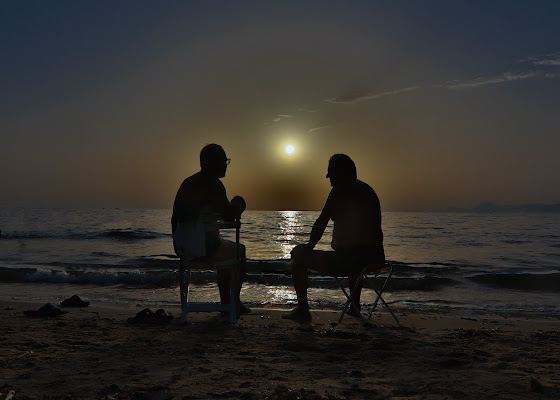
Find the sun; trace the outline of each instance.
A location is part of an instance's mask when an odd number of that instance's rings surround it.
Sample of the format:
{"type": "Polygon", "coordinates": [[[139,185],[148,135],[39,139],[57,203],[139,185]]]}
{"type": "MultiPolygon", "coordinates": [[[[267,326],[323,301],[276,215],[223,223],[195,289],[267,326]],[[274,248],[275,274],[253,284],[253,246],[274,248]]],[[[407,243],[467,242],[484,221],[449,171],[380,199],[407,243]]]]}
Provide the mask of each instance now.
{"type": "Polygon", "coordinates": [[[290,155],[294,154],[295,150],[296,150],[294,145],[290,144],[287,144],[284,148],[284,152],[289,155],[290,155]]]}

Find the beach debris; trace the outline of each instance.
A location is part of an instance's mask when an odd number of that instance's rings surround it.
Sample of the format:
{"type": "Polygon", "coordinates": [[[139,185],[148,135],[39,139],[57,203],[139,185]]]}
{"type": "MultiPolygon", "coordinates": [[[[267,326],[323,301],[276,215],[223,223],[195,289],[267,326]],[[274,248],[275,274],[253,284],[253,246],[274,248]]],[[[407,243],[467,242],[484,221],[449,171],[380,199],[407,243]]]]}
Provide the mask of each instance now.
{"type": "Polygon", "coordinates": [[[78,295],[74,294],[74,295],[67,299],[61,301],[60,303],[62,306],[69,307],[85,307],[89,306],[90,302],[82,300],[78,295]]]}
{"type": "Polygon", "coordinates": [[[24,311],[24,315],[31,317],[54,317],[62,315],[68,313],[67,311],[64,311],[57,307],[56,307],[50,303],[47,303],[38,310],[30,310],[24,311]]]}
{"type": "Polygon", "coordinates": [[[137,313],[135,317],[128,318],[127,322],[133,324],[155,324],[157,325],[169,323],[173,317],[165,312],[163,309],[159,309],[153,312],[148,308],[146,308],[137,313]]]}

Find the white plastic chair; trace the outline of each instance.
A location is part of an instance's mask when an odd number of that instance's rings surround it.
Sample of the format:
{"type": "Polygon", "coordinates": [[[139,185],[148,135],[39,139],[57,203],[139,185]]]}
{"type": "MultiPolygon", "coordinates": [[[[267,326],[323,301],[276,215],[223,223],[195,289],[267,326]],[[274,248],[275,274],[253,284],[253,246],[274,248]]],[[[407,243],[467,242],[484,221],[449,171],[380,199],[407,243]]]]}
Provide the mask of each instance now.
{"type": "Polygon", "coordinates": [[[236,220],[232,222],[219,222],[216,226],[220,229],[236,229],[236,255],[235,259],[219,262],[214,262],[210,259],[204,256],[191,259],[183,258],[180,259],[179,279],[180,285],[181,311],[180,323],[186,323],[188,312],[225,312],[229,313],[229,319],[230,323],[236,323],[237,319],[237,310],[240,303],[239,297],[239,293],[235,288],[239,287],[240,275],[240,220],[236,220]],[[226,269],[230,271],[231,288],[230,303],[226,304],[206,302],[189,302],[189,288],[192,270],[206,270],[208,269],[226,269]]]}

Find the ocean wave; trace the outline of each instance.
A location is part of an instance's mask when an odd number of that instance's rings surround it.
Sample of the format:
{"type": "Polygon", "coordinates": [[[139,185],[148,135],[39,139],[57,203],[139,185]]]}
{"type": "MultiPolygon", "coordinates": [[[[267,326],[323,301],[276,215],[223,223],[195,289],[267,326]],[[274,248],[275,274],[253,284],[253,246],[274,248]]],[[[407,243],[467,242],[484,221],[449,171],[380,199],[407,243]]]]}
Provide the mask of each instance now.
{"type": "Polygon", "coordinates": [[[127,241],[139,240],[156,239],[161,238],[166,236],[170,236],[170,234],[164,234],[143,229],[111,229],[106,231],[102,232],[97,235],[99,237],[127,241]]]}
{"type": "Polygon", "coordinates": [[[15,240],[38,239],[76,240],[107,239],[112,239],[122,241],[128,241],[143,240],[158,239],[171,237],[171,233],[166,233],[156,232],[144,229],[136,229],[124,228],[122,229],[111,229],[99,232],[78,232],[74,231],[54,232],[44,231],[38,232],[34,231],[26,232],[16,232],[6,233],[2,235],[2,240],[15,240]]]}
{"type": "MultiPolygon", "coordinates": [[[[170,253],[156,256],[131,259],[123,265],[76,263],[55,262],[38,266],[0,267],[0,282],[40,282],[109,285],[132,285],[162,287],[178,285],[178,258],[170,253]]],[[[535,273],[508,271],[499,273],[479,272],[465,276],[462,266],[449,263],[437,263],[409,264],[394,262],[395,274],[388,284],[387,291],[432,291],[464,284],[466,280],[475,284],[491,286],[495,288],[550,292],[560,292],[560,274],[554,268],[539,274],[535,273]]],[[[249,260],[247,262],[247,282],[271,286],[293,286],[290,261],[286,259],[270,260],[249,260]]],[[[317,288],[337,288],[335,279],[310,272],[309,286],[317,288]]],[[[209,268],[204,271],[192,271],[193,283],[216,282],[215,272],[209,268]]]]}
{"type": "Polygon", "coordinates": [[[27,232],[19,233],[21,232],[7,233],[3,233],[1,239],[4,240],[12,240],[35,239],[40,239],[51,238],[56,237],[51,234],[44,232],[37,232],[31,231],[33,232],[27,232]]]}
{"type": "MultiPolygon", "coordinates": [[[[72,269],[24,268],[0,268],[0,282],[30,282],[53,283],[88,284],[105,286],[114,285],[122,285],[160,287],[169,287],[178,285],[178,269],[154,270],[145,270],[113,271],[101,268],[77,269],[72,269]]],[[[454,284],[453,279],[432,276],[416,277],[395,277],[387,284],[387,291],[415,290],[426,291],[436,290],[442,286],[454,284]]],[[[255,271],[247,273],[246,282],[268,286],[294,286],[290,271],[286,271],[285,263],[279,262],[269,266],[268,271],[255,271]]],[[[216,282],[216,273],[213,269],[191,271],[191,281],[195,284],[204,284],[216,282]]],[[[338,287],[336,281],[332,278],[319,275],[310,275],[309,280],[309,287],[316,288],[332,289],[338,287]]],[[[370,287],[366,283],[364,287],[370,287]]]]}
{"type": "Polygon", "coordinates": [[[488,274],[481,274],[468,277],[466,278],[470,280],[482,284],[500,288],[535,291],[560,292],[560,273],[540,274],[518,273],[519,274],[497,273],[490,273],[488,274]]]}
{"type": "Polygon", "coordinates": [[[528,240],[519,240],[509,239],[507,240],[503,240],[502,243],[511,244],[517,244],[532,243],[532,241],[528,240]]]}
{"type": "Polygon", "coordinates": [[[157,287],[169,287],[178,284],[177,273],[174,271],[158,271],[154,272],[140,271],[115,272],[103,271],[56,271],[40,268],[28,273],[24,277],[23,281],[28,282],[57,283],[89,284],[105,286],[114,285],[150,286],[157,287]]]}

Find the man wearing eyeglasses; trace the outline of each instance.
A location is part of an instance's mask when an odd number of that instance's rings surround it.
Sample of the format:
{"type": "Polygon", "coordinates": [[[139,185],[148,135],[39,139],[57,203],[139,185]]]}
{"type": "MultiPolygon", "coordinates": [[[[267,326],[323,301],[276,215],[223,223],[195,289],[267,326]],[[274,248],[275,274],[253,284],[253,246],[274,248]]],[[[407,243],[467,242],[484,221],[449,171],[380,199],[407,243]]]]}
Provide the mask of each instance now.
{"type": "MultiPolygon", "coordinates": [[[[219,237],[219,230],[215,227],[215,223],[218,219],[227,220],[233,220],[240,217],[247,205],[241,196],[235,196],[230,202],[227,197],[225,188],[220,179],[225,177],[227,168],[231,161],[221,146],[216,144],[209,144],[202,149],[200,155],[201,170],[183,181],[177,193],[173,207],[173,214],[171,219],[174,247],[176,254],[182,257],[194,258],[204,256],[215,262],[229,260],[236,257],[236,243],[219,237]],[[207,228],[213,224],[215,228],[207,228]]],[[[222,304],[228,304],[230,300],[230,291],[237,288],[232,288],[228,271],[218,270],[218,285],[222,304]]],[[[245,246],[240,245],[240,283],[244,281],[246,258],[245,246]]],[[[241,303],[240,314],[245,314],[251,311],[241,303]]]]}

